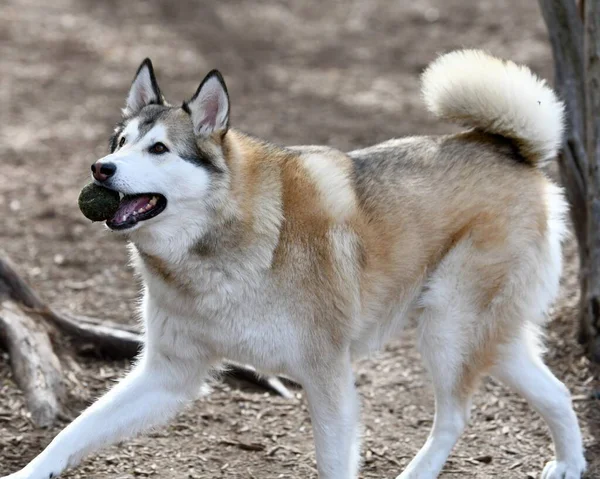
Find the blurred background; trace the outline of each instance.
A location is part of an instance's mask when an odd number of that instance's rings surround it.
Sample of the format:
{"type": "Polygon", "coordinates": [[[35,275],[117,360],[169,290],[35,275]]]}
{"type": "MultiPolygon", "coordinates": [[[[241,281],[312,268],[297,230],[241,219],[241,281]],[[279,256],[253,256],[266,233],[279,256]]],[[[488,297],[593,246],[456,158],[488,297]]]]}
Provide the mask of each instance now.
{"type": "MultiPolygon", "coordinates": [[[[167,1],[63,0],[51,1],[3,0],[0,6],[0,249],[14,261],[30,284],[53,306],[118,322],[134,322],[139,286],[128,264],[125,244],[98,224],[90,224],[77,209],[78,190],[88,181],[90,164],[106,154],[108,138],[117,120],[135,70],[146,56],[153,60],[160,87],[170,103],[177,103],[191,96],[208,70],[218,67],[228,83],[232,126],[280,144],[326,144],[345,150],[400,136],[450,132],[451,126],[434,121],[426,112],[419,95],[419,74],[439,53],[470,46],[529,65],[535,72],[551,81],[553,72],[551,52],[537,2],[518,0],[420,0],[416,1],[354,0],[167,1]]],[[[65,477],[110,478],[316,477],[310,422],[301,393],[293,401],[215,383],[215,391],[178,417],[173,425],[150,436],[102,452],[65,477]]],[[[409,337],[406,342],[389,346],[375,361],[365,360],[358,365],[358,382],[364,402],[364,478],[395,477],[422,445],[433,419],[431,387],[409,337]]],[[[443,478],[536,477],[552,454],[551,443],[541,419],[520,399],[489,380],[478,394],[471,425],[448,462],[443,478]]],[[[574,246],[569,243],[562,298],[555,310],[549,337],[549,363],[573,393],[591,463],[590,477],[600,477],[599,403],[588,395],[592,372],[574,337],[577,276],[574,246]]],[[[16,470],[38,453],[59,428],[34,429],[13,380],[6,355],[0,356],[0,475],[16,470]]],[[[101,359],[79,344],[80,357],[72,365],[73,384],[79,385],[70,405],[74,414],[121,374],[126,363],[101,359]]]]}

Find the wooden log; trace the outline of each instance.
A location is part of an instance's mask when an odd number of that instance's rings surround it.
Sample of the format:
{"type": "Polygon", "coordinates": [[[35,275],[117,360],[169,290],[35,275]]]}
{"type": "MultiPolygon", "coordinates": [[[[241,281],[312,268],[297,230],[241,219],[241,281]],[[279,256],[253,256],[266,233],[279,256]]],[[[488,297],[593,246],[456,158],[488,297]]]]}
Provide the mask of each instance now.
{"type": "Polygon", "coordinates": [[[13,301],[8,298],[0,303],[0,340],[8,351],[13,372],[13,378],[25,395],[25,401],[34,423],[39,427],[50,426],[62,412],[61,404],[65,396],[65,389],[60,362],[54,352],[47,331],[40,322],[33,319],[27,314],[13,301]]]}

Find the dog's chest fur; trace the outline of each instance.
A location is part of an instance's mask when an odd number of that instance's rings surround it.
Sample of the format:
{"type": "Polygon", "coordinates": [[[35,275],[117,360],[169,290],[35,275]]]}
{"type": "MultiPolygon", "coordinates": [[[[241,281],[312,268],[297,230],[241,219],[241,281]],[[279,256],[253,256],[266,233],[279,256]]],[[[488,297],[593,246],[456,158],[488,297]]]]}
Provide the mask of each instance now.
{"type": "Polygon", "coordinates": [[[144,308],[148,340],[153,341],[170,354],[174,351],[192,355],[197,354],[215,362],[225,358],[254,365],[264,371],[273,372],[288,372],[301,354],[297,326],[291,319],[290,303],[295,302],[271,276],[260,272],[248,265],[244,267],[224,261],[220,258],[212,259],[191,254],[177,266],[165,262],[156,257],[138,253],[137,267],[144,277],[146,285],[144,308]]]}

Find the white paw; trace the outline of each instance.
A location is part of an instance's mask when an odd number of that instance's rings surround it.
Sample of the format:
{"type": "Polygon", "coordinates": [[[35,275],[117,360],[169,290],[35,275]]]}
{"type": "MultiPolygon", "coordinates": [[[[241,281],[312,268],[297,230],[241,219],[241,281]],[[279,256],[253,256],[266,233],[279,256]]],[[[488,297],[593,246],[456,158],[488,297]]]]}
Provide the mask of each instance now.
{"type": "Polygon", "coordinates": [[[403,471],[400,475],[395,478],[397,479],[434,479],[438,476],[434,472],[424,471],[417,471],[409,467],[403,471]]]}
{"type": "Polygon", "coordinates": [[[20,471],[9,475],[1,477],[0,479],[30,479],[30,475],[23,470],[20,471]]]}
{"type": "Polygon", "coordinates": [[[32,476],[24,469],[22,469],[22,470],[15,473],[11,474],[10,475],[1,477],[0,479],[30,479],[32,476]]]}
{"type": "Polygon", "coordinates": [[[41,479],[58,478],[58,475],[50,475],[50,473],[47,475],[44,474],[43,476],[35,474],[25,470],[20,471],[6,476],[1,477],[0,479],[41,479]]]}
{"type": "Polygon", "coordinates": [[[59,474],[49,473],[38,474],[23,470],[16,473],[11,474],[7,476],[3,476],[1,479],[47,479],[56,478],[58,479],[59,474]]]}
{"type": "Polygon", "coordinates": [[[580,479],[585,471],[586,467],[585,459],[581,458],[581,460],[572,462],[557,461],[553,460],[547,463],[543,470],[541,479],[580,479]]]}
{"type": "Polygon", "coordinates": [[[50,466],[34,467],[33,468],[31,464],[17,472],[1,478],[0,479],[50,479],[54,478],[57,479],[64,468],[59,465],[55,465],[55,467],[50,466]]]}

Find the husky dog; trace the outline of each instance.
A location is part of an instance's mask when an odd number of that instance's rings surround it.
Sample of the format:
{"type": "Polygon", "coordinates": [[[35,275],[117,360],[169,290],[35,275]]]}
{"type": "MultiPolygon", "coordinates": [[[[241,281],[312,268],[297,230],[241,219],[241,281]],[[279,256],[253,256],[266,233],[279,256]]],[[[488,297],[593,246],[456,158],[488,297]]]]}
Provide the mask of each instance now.
{"type": "Polygon", "coordinates": [[[542,173],[539,166],[556,155],[562,140],[563,107],[551,89],[527,68],[474,51],[457,51],[438,58],[423,74],[423,96],[428,109],[440,118],[467,125],[469,130],[446,136],[396,139],[348,154],[322,146],[278,147],[230,128],[229,94],[218,71],[209,73],[190,100],[177,107],[167,104],[160,92],[150,60],[142,62],[127,97],[123,115],[110,142],[111,153],[91,166],[95,182],[124,194],[118,211],[106,224],[128,238],[136,268],[144,280],[145,347],[132,371],[63,431],[24,469],[7,477],[11,479],[48,479],[75,465],[88,453],[165,423],[196,396],[205,379],[225,358],[295,378],[305,389],[312,421],[320,479],[356,479],[360,461],[359,404],[352,371],[352,359],[382,346],[414,318],[418,329],[419,348],[433,379],[436,411],[428,441],[398,478],[436,478],[468,421],[472,396],[482,376],[491,375],[523,395],[547,422],[554,442],[555,456],[542,470],[543,479],[577,479],[585,470],[581,433],[566,388],[541,361],[541,335],[549,306],[558,294],[566,208],[561,190],[542,173]]]}

